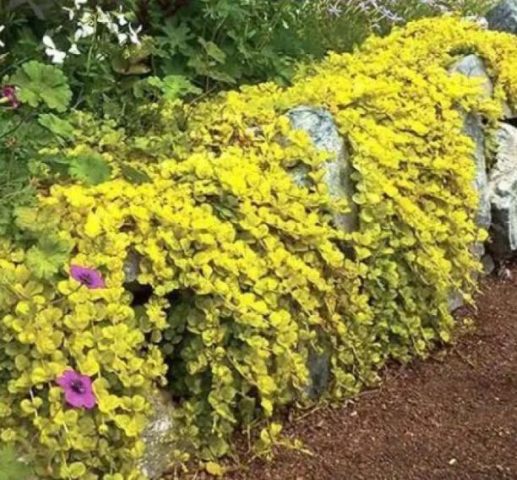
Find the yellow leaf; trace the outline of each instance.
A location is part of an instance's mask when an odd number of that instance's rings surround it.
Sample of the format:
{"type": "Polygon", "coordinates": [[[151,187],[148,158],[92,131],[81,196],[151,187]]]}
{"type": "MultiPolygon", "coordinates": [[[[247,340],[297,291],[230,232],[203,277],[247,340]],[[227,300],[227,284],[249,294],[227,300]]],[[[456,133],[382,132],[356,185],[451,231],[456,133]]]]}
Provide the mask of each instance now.
{"type": "Polygon", "coordinates": [[[211,475],[218,477],[222,477],[224,474],[224,470],[222,466],[217,463],[213,462],[208,462],[205,467],[206,471],[211,475]]]}
{"type": "Polygon", "coordinates": [[[92,352],[89,352],[86,358],[77,362],[80,370],[83,374],[91,377],[92,376],[96,375],[99,371],[100,366],[92,352]]]}
{"type": "Polygon", "coordinates": [[[101,227],[100,220],[97,215],[90,213],[87,218],[84,228],[85,233],[88,237],[92,238],[96,237],[100,235],[102,230],[101,227]]]}

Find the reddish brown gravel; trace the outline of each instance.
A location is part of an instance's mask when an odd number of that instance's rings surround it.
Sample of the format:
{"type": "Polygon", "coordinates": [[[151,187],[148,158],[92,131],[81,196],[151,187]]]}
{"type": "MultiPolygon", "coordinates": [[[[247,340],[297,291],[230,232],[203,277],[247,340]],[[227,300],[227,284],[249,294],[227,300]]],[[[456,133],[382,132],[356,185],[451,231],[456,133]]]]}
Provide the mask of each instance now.
{"type": "Polygon", "coordinates": [[[407,366],[394,366],[386,370],[382,386],[377,390],[366,392],[353,402],[335,409],[328,407],[289,424],[284,431],[289,437],[301,439],[309,453],[281,449],[271,463],[256,459],[250,463],[242,459],[240,467],[224,478],[234,480],[517,480],[517,268],[513,268],[513,279],[502,280],[494,278],[486,280],[478,302],[479,311],[473,314],[476,324],[475,330],[462,336],[455,346],[435,354],[427,361],[417,361],[407,366]]]}

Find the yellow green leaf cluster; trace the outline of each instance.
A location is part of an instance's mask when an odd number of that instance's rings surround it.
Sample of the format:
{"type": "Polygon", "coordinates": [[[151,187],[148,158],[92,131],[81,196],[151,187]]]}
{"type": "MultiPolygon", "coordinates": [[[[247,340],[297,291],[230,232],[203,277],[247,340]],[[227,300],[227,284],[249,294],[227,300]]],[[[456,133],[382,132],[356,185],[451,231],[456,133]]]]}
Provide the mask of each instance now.
{"type": "Polygon", "coordinates": [[[55,233],[71,248],[70,263],[99,269],[106,280],[106,289],[89,290],[68,277],[68,267],[49,279],[30,269],[30,253],[4,238],[0,243],[0,440],[32,448],[39,478],[144,479],[137,465],[145,447],[140,437],[148,419],[153,389],[167,380],[177,402],[177,444],[209,461],[227,453],[235,429],[274,415],[278,408],[304,398],[309,382],[309,355],[327,352],[333,376],[328,395],[337,400],[377,381],[377,372],[389,357],[402,360],[425,354],[434,343],[448,340],[455,326],[447,304],[451,292],[472,293],[479,265],[470,247],[484,236],[474,222],[478,201],[474,186],[473,142],[464,135],[462,110],[479,112],[493,125],[503,109],[500,102],[517,100],[517,40],[510,35],[485,31],[452,17],[415,22],[384,39],[372,38],[356,54],[332,55],[286,90],[269,83],[225,94],[201,104],[145,107],[161,120],[141,137],[124,139],[105,126],[85,135],[84,143],[96,147],[111,162],[116,178],[96,186],[57,185],[41,196],[34,218],[53,218],[55,233]],[[349,146],[360,217],[359,230],[348,235],[333,226],[332,215],[349,211],[345,202],[332,199],[324,182],[326,154],[316,151],[306,134],[292,130],[285,114],[299,104],[327,108],[349,146]],[[55,379],[69,367],[93,378],[98,405],[94,411],[69,410],[55,379]],[[484,58],[496,84],[495,99],[482,98],[479,82],[447,71],[459,56],[474,52],[484,58]],[[153,293],[143,300],[125,287],[127,257],[139,258],[137,281],[153,293]],[[133,185],[120,174],[122,164],[144,171],[149,181],[133,185]],[[310,180],[303,185],[294,183],[291,171],[303,163],[310,180]]]}

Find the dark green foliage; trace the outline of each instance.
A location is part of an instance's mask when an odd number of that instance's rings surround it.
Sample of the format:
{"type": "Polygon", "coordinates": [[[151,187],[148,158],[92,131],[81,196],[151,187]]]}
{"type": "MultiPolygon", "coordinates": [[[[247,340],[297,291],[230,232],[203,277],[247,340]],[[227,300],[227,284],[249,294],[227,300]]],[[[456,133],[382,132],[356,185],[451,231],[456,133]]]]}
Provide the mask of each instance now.
{"type": "Polygon", "coordinates": [[[19,461],[15,451],[10,447],[4,446],[6,447],[0,447],[0,480],[27,480],[31,474],[31,469],[27,466],[19,461]]]}

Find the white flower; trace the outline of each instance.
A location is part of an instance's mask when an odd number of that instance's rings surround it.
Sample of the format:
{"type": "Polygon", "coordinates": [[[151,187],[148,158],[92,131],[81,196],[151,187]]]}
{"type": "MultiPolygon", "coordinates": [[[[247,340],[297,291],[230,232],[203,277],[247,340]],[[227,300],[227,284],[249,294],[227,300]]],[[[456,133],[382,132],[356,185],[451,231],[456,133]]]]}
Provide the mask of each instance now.
{"type": "Polygon", "coordinates": [[[80,52],[76,43],[72,43],[72,44],[68,50],[69,53],[76,55],[80,55],[81,52],[80,52]]]}
{"type": "Polygon", "coordinates": [[[82,5],[87,3],[87,0],[74,0],[75,7],[76,9],[80,9],[82,5]]]}
{"type": "Polygon", "coordinates": [[[113,22],[110,22],[106,24],[106,25],[108,29],[112,34],[117,35],[119,34],[119,28],[118,24],[113,22]]]}
{"type": "Polygon", "coordinates": [[[135,45],[140,45],[140,41],[138,37],[138,33],[142,30],[141,26],[135,29],[128,23],[128,33],[122,32],[118,32],[116,33],[118,40],[120,46],[125,45],[128,41],[135,45]]]}
{"type": "Polygon", "coordinates": [[[124,26],[128,24],[128,22],[126,18],[124,13],[122,11],[122,7],[120,7],[120,11],[119,12],[114,14],[114,15],[117,19],[120,26],[124,26]]]}
{"type": "Polygon", "coordinates": [[[140,25],[135,31],[132,27],[130,23],[128,26],[129,32],[129,38],[131,42],[132,43],[136,45],[140,45],[140,41],[138,37],[138,33],[142,30],[142,26],[140,25]]]}
{"type": "Polygon", "coordinates": [[[76,42],[82,38],[86,38],[94,35],[96,30],[95,25],[96,23],[94,15],[90,12],[84,12],[81,17],[78,23],[78,28],[74,34],[74,38],[75,42],[76,42]]]}
{"type": "Polygon", "coordinates": [[[63,10],[67,12],[68,12],[68,14],[69,20],[73,20],[75,17],[75,13],[76,13],[74,9],[66,7],[63,7],[63,10]]]}
{"type": "Polygon", "coordinates": [[[342,9],[339,5],[339,3],[334,4],[336,5],[332,5],[327,8],[327,10],[328,14],[332,16],[339,17],[342,13],[342,9]]]}
{"type": "Polygon", "coordinates": [[[59,64],[63,64],[66,57],[66,52],[57,49],[55,44],[50,36],[46,35],[43,38],[43,43],[46,47],[45,51],[46,55],[51,58],[52,63],[59,64]]]}
{"type": "Polygon", "coordinates": [[[125,33],[118,33],[117,36],[119,44],[120,46],[125,45],[128,39],[128,35],[125,33]]]}
{"type": "MultiPolygon", "coordinates": [[[[5,25],[0,25],[0,33],[5,29],[5,25]]],[[[0,47],[4,47],[5,45],[0,39],[0,47]]]]}
{"type": "Polygon", "coordinates": [[[97,22],[105,24],[112,23],[112,19],[110,14],[105,12],[99,7],[97,7],[97,22]]]}
{"type": "Polygon", "coordinates": [[[117,35],[119,32],[119,28],[118,24],[114,21],[113,16],[109,13],[104,12],[100,7],[97,7],[97,21],[100,23],[104,24],[111,33],[117,35]]]}
{"type": "Polygon", "coordinates": [[[89,25],[80,25],[80,26],[76,31],[74,34],[74,40],[77,41],[81,39],[82,38],[86,38],[92,36],[95,32],[95,28],[89,25]]]}

